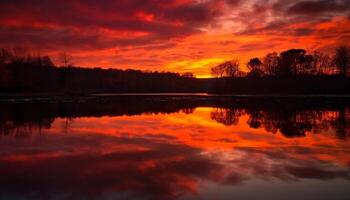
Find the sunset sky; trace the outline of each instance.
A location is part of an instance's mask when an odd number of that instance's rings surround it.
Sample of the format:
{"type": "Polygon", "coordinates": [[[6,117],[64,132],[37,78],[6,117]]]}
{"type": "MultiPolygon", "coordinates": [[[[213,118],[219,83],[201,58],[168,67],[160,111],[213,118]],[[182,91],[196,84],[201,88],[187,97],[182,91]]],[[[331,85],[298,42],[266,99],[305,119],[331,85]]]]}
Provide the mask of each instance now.
{"type": "Polygon", "coordinates": [[[350,0],[98,0],[0,0],[0,47],[10,48],[15,47],[23,47],[30,50],[34,54],[39,53],[51,56],[57,65],[61,65],[57,56],[64,51],[73,56],[72,62],[77,66],[94,67],[151,70],[179,72],[192,72],[198,77],[208,77],[210,73],[210,67],[220,62],[234,58],[239,58],[243,68],[248,59],[254,56],[261,57],[270,52],[275,51],[279,52],[291,48],[304,48],[310,51],[319,51],[332,52],[332,48],[338,44],[350,44],[350,0]]]}

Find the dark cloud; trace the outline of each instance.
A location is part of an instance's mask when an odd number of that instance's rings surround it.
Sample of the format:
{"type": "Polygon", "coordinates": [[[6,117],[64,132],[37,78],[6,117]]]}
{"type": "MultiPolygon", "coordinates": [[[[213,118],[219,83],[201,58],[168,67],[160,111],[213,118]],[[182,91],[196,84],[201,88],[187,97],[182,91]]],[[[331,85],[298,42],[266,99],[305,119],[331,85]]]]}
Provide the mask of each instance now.
{"type": "Polygon", "coordinates": [[[303,36],[312,34],[312,33],[315,31],[310,28],[298,28],[300,29],[295,29],[295,35],[298,36],[303,36]]]}
{"type": "Polygon", "coordinates": [[[236,6],[241,4],[242,2],[242,0],[225,0],[225,3],[230,6],[236,6]]]}
{"type": "Polygon", "coordinates": [[[319,149],[297,146],[288,146],[290,147],[268,148],[261,148],[239,147],[235,149],[246,154],[239,160],[234,160],[234,162],[241,162],[240,165],[243,168],[250,168],[258,177],[265,177],[267,180],[273,177],[285,180],[315,179],[321,180],[340,179],[350,180],[349,169],[345,169],[330,161],[326,161],[318,158],[317,154],[321,152],[328,154],[323,149],[319,149]],[[254,160],[254,164],[258,158],[260,165],[255,165],[248,160],[254,160]],[[274,160],[274,164],[265,161],[267,160],[274,160]],[[302,157],[306,155],[307,159],[301,159],[296,157],[302,157]],[[263,160],[261,157],[263,155],[263,160]]]}
{"type": "Polygon", "coordinates": [[[349,172],[345,170],[336,170],[324,169],[315,167],[307,166],[287,166],[286,168],[289,173],[297,177],[302,178],[313,179],[330,180],[328,179],[343,178],[350,179],[349,175],[348,174],[349,172]]]}
{"type": "Polygon", "coordinates": [[[0,1],[0,23],[2,31],[1,40],[1,44],[16,43],[16,39],[20,38],[22,42],[30,44],[45,44],[55,46],[59,45],[74,46],[91,46],[97,48],[104,48],[122,45],[140,45],[167,40],[171,38],[182,37],[200,32],[199,28],[203,27],[212,22],[215,18],[221,14],[220,4],[215,1],[210,1],[199,3],[192,1],[181,3],[175,0],[170,0],[166,2],[157,0],[148,0],[142,1],[130,0],[112,1],[108,0],[100,1],[95,1],[91,0],[85,1],[76,0],[72,1],[68,0],[38,1],[40,0],[23,1],[20,0],[16,1],[0,1]],[[130,32],[127,37],[117,37],[120,32],[130,32]],[[104,30],[111,31],[110,35],[98,31],[104,30]],[[146,33],[139,37],[138,33],[146,33]]]}
{"type": "MultiPolygon", "coordinates": [[[[316,26],[321,23],[335,23],[334,21],[335,17],[345,17],[350,10],[350,0],[317,0],[313,1],[299,0],[285,0],[271,1],[267,0],[265,1],[257,1],[253,3],[250,9],[244,11],[239,15],[242,17],[235,18],[239,21],[242,21],[246,28],[237,32],[237,34],[244,35],[249,35],[262,34],[272,36],[288,36],[296,39],[299,37],[304,37],[327,38],[331,40],[337,41],[339,37],[350,31],[345,26],[339,27],[335,24],[327,28],[320,29],[316,26]],[[258,17],[249,18],[248,16],[254,16],[254,15],[258,17]]],[[[248,50],[251,47],[247,46],[248,50]]],[[[336,22],[336,23],[340,23],[340,21],[336,22]]]]}
{"type": "Polygon", "coordinates": [[[287,14],[297,15],[298,14],[311,15],[320,14],[327,13],[325,14],[334,13],[349,11],[350,9],[350,1],[346,0],[320,0],[318,1],[301,1],[294,4],[290,7],[287,10],[287,14]]]}

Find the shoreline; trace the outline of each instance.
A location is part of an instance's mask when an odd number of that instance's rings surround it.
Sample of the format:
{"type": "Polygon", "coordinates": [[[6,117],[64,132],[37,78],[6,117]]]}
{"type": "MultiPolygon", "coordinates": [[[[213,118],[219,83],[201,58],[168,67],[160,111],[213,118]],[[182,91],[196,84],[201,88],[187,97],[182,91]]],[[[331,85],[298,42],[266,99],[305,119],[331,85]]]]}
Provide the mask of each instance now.
{"type": "Polygon", "coordinates": [[[0,101],[8,101],[25,100],[29,101],[34,100],[49,100],[72,99],[95,98],[113,98],[142,97],[154,97],[156,98],[169,97],[198,98],[288,98],[292,99],[295,98],[310,98],[314,99],[319,98],[321,99],[326,98],[339,98],[350,99],[350,94],[281,94],[277,93],[263,94],[223,94],[201,93],[155,93],[150,93],[87,93],[83,94],[73,93],[0,93],[0,101]]]}

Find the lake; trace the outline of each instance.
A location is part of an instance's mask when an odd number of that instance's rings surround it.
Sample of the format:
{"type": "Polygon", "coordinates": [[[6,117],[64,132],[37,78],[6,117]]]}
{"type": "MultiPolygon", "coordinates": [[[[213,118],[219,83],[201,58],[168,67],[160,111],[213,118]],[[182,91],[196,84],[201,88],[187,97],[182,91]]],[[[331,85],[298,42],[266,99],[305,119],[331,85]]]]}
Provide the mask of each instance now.
{"type": "Polygon", "coordinates": [[[104,95],[96,97],[89,97],[5,100],[0,101],[0,199],[153,199],[157,200],[228,199],[350,199],[350,99],[346,97],[324,97],[320,98],[304,97],[251,97],[187,96],[183,95],[167,96],[113,96],[104,95]]]}

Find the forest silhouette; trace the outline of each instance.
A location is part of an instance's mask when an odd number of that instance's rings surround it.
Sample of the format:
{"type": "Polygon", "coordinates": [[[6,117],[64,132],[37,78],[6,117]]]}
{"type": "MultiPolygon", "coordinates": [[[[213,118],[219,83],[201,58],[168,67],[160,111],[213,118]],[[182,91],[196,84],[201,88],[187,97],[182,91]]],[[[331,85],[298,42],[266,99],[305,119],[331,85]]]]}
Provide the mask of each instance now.
{"type": "Polygon", "coordinates": [[[195,78],[193,74],[189,72],[183,74],[167,72],[152,72],[136,70],[127,70],[77,67],[70,62],[71,58],[66,54],[62,54],[62,66],[56,66],[48,56],[32,56],[21,48],[5,49],[0,49],[0,93],[31,93],[40,92],[70,94],[107,93],[160,92],[199,92],[245,94],[267,94],[280,93],[293,94],[297,93],[304,94],[339,94],[350,93],[349,87],[350,83],[349,75],[350,71],[350,47],[341,46],[335,49],[334,56],[318,52],[310,54],[304,49],[292,49],[279,53],[268,53],[264,58],[252,58],[246,65],[248,72],[241,71],[239,59],[234,59],[210,68],[213,78],[201,79],[195,78]]]}

